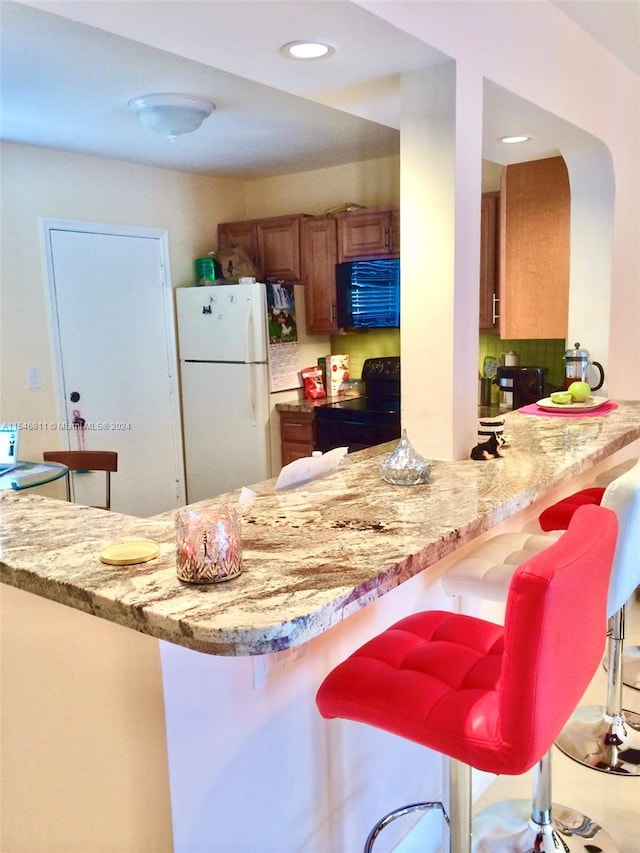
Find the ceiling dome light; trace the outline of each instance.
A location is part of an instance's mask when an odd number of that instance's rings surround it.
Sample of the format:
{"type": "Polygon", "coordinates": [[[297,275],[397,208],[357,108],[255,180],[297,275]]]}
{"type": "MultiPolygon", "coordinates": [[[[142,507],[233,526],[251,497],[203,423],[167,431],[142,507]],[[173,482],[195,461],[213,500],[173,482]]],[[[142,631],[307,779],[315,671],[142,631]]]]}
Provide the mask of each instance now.
{"type": "Polygon", "coordinates": [[[280,49],[284,54],[292,58],[304,60],[325,58],[335,53],[335,47],[327,42],[312,40],[298,40],[286,44],[280,49]]]}
{"type": "Polygon", "coordinates": [[[195,131],[200,127],[202,123],[215,109],[215,103],[196,96],[172,93],[140,95],[129,102],[128,107],[135,112],[140,120],[148,129],[166,135],[173,141],[177,136],[195,131]]]}
{"type": "Polygon", "coordinates": [[[532,138],[527,135],[514,135],[510,136],[499,137],[498,141],[505,144],[513,144],[522,143],[530,140],[532,138]]]}

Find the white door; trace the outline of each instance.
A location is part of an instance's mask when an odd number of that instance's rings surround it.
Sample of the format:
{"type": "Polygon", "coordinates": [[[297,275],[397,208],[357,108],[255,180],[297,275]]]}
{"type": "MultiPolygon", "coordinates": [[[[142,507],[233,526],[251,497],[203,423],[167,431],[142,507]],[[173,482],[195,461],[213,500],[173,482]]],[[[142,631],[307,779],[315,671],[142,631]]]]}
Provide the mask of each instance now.
{"type": "MultiPolygon", "coordinates": [[[[65,435],[50,444],[54,447],[114,450],[119,454],[118,472],[112,475],[112,511],[146,517],[184,504],[184,480],[177,380],[177,360],[171,287],[164,272],[169,267],[166,234],[160,231],[46,221],[44,225],[50,287],[53,342],[56,351],[60,423],[65,435]]],[[[74,474],[74,498],[79,503],[102,503],[104,474],[74,474]]]]}

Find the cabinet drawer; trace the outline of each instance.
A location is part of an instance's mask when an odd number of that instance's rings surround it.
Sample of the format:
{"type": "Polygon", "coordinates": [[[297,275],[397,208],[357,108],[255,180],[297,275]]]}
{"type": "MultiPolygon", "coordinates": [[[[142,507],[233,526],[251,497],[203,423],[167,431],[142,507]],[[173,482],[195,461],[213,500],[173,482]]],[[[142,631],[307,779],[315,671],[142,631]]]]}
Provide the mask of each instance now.
{"type": "Polygon", "coordinates": [[[281,415],[280,425],[281,431],[281,440],[284,442],[302,443],[307,442],[312,445],[314,440],[314,426],[312,414],[289,414],[285,415],[281,415]]]}
{"type": "Polygon", "coordinates": [[[298,459],[311,456],[313,450],[313,446],[309,444],[300,444],[292,442],[282,443],[282,466],[286,465],[298,459]]]}

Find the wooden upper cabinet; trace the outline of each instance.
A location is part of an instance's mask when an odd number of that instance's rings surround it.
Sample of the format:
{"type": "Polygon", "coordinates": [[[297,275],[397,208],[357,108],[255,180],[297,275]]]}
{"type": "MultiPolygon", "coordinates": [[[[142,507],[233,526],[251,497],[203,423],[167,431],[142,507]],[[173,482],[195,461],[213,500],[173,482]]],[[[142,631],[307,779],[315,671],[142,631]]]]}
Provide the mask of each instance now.
{"type": "Polygon", "coordinates": [[[304,217],[300,215],[291,215],[228,223],[223,223],[218,226],[218,246],[228,248],[238,246],[244,250],[253,261],[260,278],[272,278],[289,282],[297,282],[301,280],[300,236],[300,222],[304,217]]]}
{"type": "Polygon", "coordinates": [[[287,216],[260,220],[257,224],[257,233],[258,255],[260,259],[263,275],[285,281],[301,281],[300,240],[300,216],[287,216]]]}
{"type": "Polygon", "coordinates": [[[499,309],[498,290],[498,226],[499,192],[489,192],[482,195],[481,210],[480,280],[479,295],[479,330],[494,330],[497,326],[499,309]]]}
{"type": "Polygon", "coordinates": [[[390,223],[391,251],[393,255],[400,255],[400,212],[398,207],[389,211],[390,223]]]}
{"type": "Polygon", "coordinates": [[[338,262],[369,257],[397,256],[400,251],[399,210],[373,210],[363,209],[340,214],[336,216],[338,227],[338,262]]]}
{"type": "Polygon", "coordinates": [[[565,339],[568,331],[569,264],[570,246],[570,190],[567,169],[561,156],[503,167],[500,212],[500,336],[506,339],[565,339]]]}
{"type": "Polygon", "coordinates": [[[307,332],[318,334],[338,332],[336,309],[336,289],[335,266],[337,259],[337,225],[335,217],[307,217],[301,222],[302,281],[305,287],[305,307],[307,332]]]}

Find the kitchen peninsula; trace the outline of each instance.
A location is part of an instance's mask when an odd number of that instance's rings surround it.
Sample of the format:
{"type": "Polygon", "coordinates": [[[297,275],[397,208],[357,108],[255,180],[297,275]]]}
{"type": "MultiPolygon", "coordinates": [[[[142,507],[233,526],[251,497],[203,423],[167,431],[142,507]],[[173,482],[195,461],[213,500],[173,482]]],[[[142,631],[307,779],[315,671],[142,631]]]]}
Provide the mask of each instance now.
{"type": "MultiPolygon", "coordinates": [[[[505,427],[509,442],[502,458],[486,462],[433,462],[431,482],[419,487],[393,487],[381,481],[378,462],[394,445],[372,448],[354,455],[331,476],[276,494],[271,481],[252,486],[258,497],[240,507],[244,547],[243,575],[225,585],[185,586],[176,578],[173,512],[142,520],[28,495],[0,493],[2,582],[160,640],[175,852],[213,850],[288,853],[359,849],[373,821],[399,802],[441,796],[440,758],[368,728],[320,720],[314,705],[315,690],[326,672],[362,641],[409,611],[431,607],[457,607],[459,603],[444,597],[437,582],[445,557],[489,530],[580,486],[585,476],[631,448],[640,438],[640,402],[620,402],[616,410],[599,417],[544,417],[507,413],[505,427]],[[157,540],[162,550],[156,561],[132,567],[105,566],[97,558],[102,547],[114,541],[140,537],[157,540]]],[[[210,503],[238,502],[237,491],[210,503]]]]}

